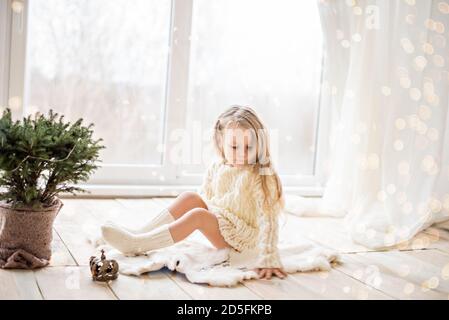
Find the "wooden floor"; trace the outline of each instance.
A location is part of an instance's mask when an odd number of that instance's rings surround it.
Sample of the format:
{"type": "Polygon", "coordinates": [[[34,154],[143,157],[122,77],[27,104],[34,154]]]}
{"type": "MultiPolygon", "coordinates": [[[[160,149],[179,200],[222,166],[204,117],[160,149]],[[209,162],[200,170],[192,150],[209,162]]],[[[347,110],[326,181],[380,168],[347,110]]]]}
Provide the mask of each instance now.
{"type": "Polygon", "coordinates": [[[0,270],[0,299],[445,299],[449,299],[449,233],[434,229],[429,229],[415,237],[409,244],[385,252],[369,250],[352,242],[344,231],[340,220],[328,218],[301,218],[290,215],[281,223],[281,237],[295,237],[300,235],[324,246],[338,250],[341,254],[342,263],[329,272],[315,272],[290,275],[284,280],[276,278],[269,280],[252,280],[233,288],[221,288],[192,284],[181,274],[166,269],[140,277],[132,277],[120,275],[119,279],[109,284],[94,283],[91,279],[88,264],[90,255],[98,255],[86,240],[86,234],[90,233],[91,228],[106,220],[113,220],[130,227],[138,226],[139,221],[146,220],[167,205],[173,199],[167,198],[147,199],[63,199],[64,205],[55,223],[52,261],[50,266],[36,271],[0,270]]]}

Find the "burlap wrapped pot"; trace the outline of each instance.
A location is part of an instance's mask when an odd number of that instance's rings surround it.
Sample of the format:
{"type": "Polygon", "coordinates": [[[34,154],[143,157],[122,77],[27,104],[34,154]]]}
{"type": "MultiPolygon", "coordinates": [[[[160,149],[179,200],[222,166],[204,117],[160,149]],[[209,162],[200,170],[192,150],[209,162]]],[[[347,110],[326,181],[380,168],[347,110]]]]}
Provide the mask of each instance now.
{"type": "Polygon", "coordinates": [[[12,209],[11,206],[4,201],[0,201],[0,268],[10,268],[31,269],[43,267],[49,264],[51,256],[52,229],[54,220],[64,204],[57,197],[52,206],[40,210],[24,209],[12,209]]]}

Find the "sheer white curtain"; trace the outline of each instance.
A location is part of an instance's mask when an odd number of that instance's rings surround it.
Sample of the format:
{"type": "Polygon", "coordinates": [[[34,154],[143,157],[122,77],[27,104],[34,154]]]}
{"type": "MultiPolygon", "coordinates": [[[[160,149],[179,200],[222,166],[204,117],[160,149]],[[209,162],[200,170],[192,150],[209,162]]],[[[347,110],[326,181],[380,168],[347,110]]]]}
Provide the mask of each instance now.
{"type": "Polygon", "coordinates": [[[449,35],[449,4],[447,0],[322,0],[318,2],[325,40],[325,67],[322,94],[322,108],[327,109],[331,115],[323,125],[330,128],[329,146],[331,155],[328,162],[328,178],[323,198],[309,199],[296,196],[287,196],[286,208],[289,212],[301,215],[342,216],[354,241],[372,248],[386,247],[408,240],[421,230],[435,223],[447,220],[449,216],[449,35]]]}

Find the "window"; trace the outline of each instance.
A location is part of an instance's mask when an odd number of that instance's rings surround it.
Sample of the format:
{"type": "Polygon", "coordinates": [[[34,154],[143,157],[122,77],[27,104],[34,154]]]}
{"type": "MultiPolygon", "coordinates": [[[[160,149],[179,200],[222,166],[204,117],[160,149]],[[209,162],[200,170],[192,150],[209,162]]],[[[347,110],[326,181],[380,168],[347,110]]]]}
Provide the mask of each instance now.
{"type": "Polygon", "coordinates": [[[95,123],[97,136],[104,138],[106,147],[101,156],[106,164],[123,164],[132,165],[153,164],[162,165],[161,153],[155,151],[162,142],[163,125],[168,58],[171,4],[169,0],[133,0],[131,6],[129,0],[45,0],[29,0],[27,66],[25,80],[25,112],[44,111],[53,108],[62,113],[69,119],[84,117],[87,121],[95,123]]]}
{"type": "Polygon", "coordinates": [[[47,112],[51,107],[71,120],[81,117],[88,123],[95,122],[96,136],[104,138],[106,147],[102,152],[101,167],[88,183],[114,188],[114,193],[127,193],[117,186],[129,185],[140,191],[146,186],[174,186],[198,184],[212,151],[210,138],[212,125],[219,113],[232,104],[252,105],[261,116],[270,130],[274,160],[285,186],[309,186],[316,182],[316,155],[320,140],[316,134],[318,125],[322,42],[318,8],[314,2],[291,0],[135,0],[131,2],[126,0],[12,0],[23,4],[23,10],[13,11],[11,22],[11,76],[9,80],[9,104],[22,113],[47,112]]]}
{"type": "MultiPolygon", "coordinates": [[[[229,105],[240,104],[253,106],[265,122],[270,131],[274,160],[281,175],[312,175],[316,142],[315,131],[321,75],[321,38],[320,25],[316,4],[310,1],[285,0],[281,1],[263,0],[195,0],[194,5],[192,27],[189,90],[186,124],[211,124],[220,112],[229,105]]],[[[199,172],[203,168],[197,166],[199,172]]]]}

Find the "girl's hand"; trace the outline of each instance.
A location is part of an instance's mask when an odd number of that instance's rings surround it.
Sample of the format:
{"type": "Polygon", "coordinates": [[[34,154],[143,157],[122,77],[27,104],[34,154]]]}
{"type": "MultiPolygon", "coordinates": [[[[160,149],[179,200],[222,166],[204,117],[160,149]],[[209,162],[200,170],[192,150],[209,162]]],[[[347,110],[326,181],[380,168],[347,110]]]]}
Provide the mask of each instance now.
{"type": "Polygon", "coordinates": [[[271,279],[271,275],[275,275],[282,279],[287,276],[287,275],[283,269],[281,268],[256,268],[255,270],[258,274],[260,279],[271,279]]]}

